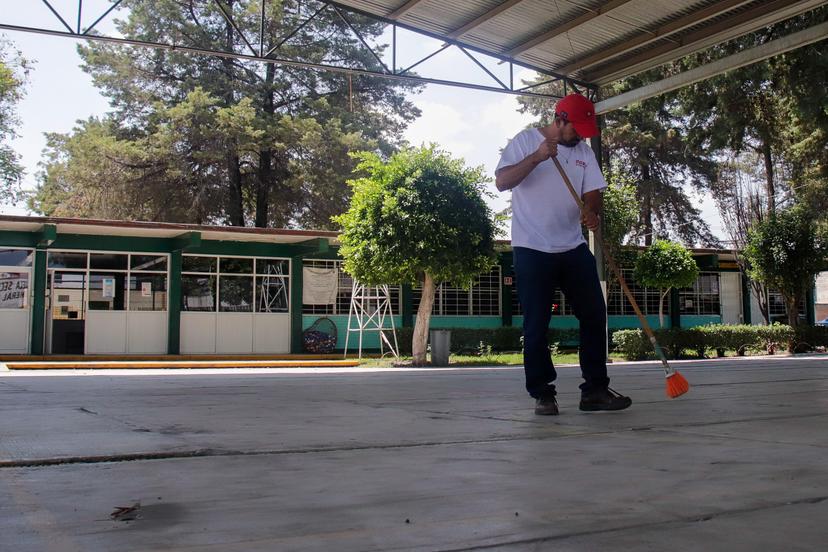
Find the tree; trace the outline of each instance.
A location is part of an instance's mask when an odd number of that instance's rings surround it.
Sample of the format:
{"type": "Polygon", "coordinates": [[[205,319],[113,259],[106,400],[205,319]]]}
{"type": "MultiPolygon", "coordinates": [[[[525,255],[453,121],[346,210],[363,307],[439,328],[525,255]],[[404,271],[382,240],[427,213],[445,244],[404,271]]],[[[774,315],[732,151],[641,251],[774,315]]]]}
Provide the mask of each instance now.
{"type": "Polygon", "coordinates": [[[798,306],[804,298],[807,289],[813,285],[815,275],[821,271],[828,269],[828,231],[824,224],[817,224],[807,207],[800,205],[778,211],[766,219],[755,224],[750,230],[744,254],[749,266],[747,275],[779,291],[782,295],[785,301],[789,324],[795,328],[799,325],[798,306]]]}
{"type": "Polygon", "coordinates": [[[178,104],[169,108],[160,106],[153,116],[152,132],[135,138],[119,138],[117,125],[112,119],[84,121],[72,134],[51,134],[47,136],[47,172],[39,189],[30,199],[30,209],[58,216],[96,216],[109,219],[173,220],[206,223],[221,215],[224,188],[215,184],[222,179],[227,148],[232,149],[242,157],[254,154],[265,135],[255,122],[256,114],[249,99],[243,99],[232,107],[221,107],[220,101],[197,88],[178,104]]]}
{"type": "MultiPolygon", "coordinates": [[[[765,219],[767,211],[767,201],[764,192],[764,179],[760,165],[755,162],[756,154],[747,153],[720,163],[719,174],[713,189],[713,197],[722,219],[724,229],[728,236],[731,249],[742,272],[747,274],[748,264],[742,253],[747,243],[748,234],[753,225],[765,219]]],[[[769,314],[767,288],[763,282],[749,278],[751,288],[765,323],[769,323],[769,314]]]]}
{"type": "MultiPolygon", "coordinates": [[[[673,95],[665,94],[607,114],[603,137],[609,167],[616,166],[636,182],[636,194],[640,208],[638,221],[633,227],[638,242],[648,246],[660,237],[677,239],[689,245],[699,244],[709,246],[719,245],[688,192],[692,190],[699,192],[708,189],[715,175],[715,163],[705,150],[689,148],[681,120],[676,115],[676,105],[673,95]]],[[[614,86],[611,96],[636,88],[665,76],[661,70],[625,79],[614,86]]]]}
{"type": "Polygon", "coordinates": [[[423,288],[415,324],[412,346],[414,365],[426,364],[427,334],[437,283],[446,281],[468,286],[477,275],[490,269],[495,262],[494,244],[495,226],[492,212],[483,199],[485,180],[482,167],[465,168],[462,160],[456,160],[432,146],[404,150],[392,156],[385,163],[377,154],[366,152],[355,155],[359,161],[355,173],[366,175],[348,182],[354,188],[350,209],[333,220],[342,226],[340,255],[345,259],[344,268],[354,279],[369,285],[396,283],[419,283],[423,288]]]}
{"type": "Polygon", "coordinates": [[[16,110],[16,106],[23,97],[23,89],[28,71],[28,62],[12,49],[11,45],[0,37],[0,202],[17,202],[20,198],[20,184],[23,173],[23,169],[19,162],[19,157],[8,142],[17,136],[16,129],[19,123],[16,110]]]}
{"type": "Polygon", "coordinates": [[[699,271],[697,264],[688,250],[680,244],[659,239],[637,257],[634,278],[643,286],[662,289],[662,294],[659,301],[659,326],[664,327],[663,312],[663,302],[672,287],[691,287],[698,277],[699,271]]]}
{"type": "MultiPolygon", "coordinates": [[[[828,177],[828,148],[825,143],[828,132],[828,113],[825,109],[824,91],[828,83],[828,65],[823,41],[701,81],[679,91],[678,96],[686,121],[690,146],[730,156],[748,151],[759,155],[764,173],[766,213],[773,213],[784,194],[779,186],[786,181],[803,184],[814,176],[828,177]]],[[[819,8],[686,58],[677,63],[677,68],[689,69],[764,43],[828,20],[828,6],[819,8]]]]}
{"type": "Polygon", "coordinates": [[[609,175],[608,186],[603,195],[602,237],[606,245],[614,254],[618,253],[626,238],[630,235],[631,231],[638,219],[638,202],[636,196],[636,190],[632,178],[616,170],[609,175]]]}
{"type": "MultiPolygon", "coordinates": [[[[399,145],[403,129],[420,113],[402,94],[418,87],[396,81],[288,66],[240,61],[235,59],[99,43],[78,47],[85,69],[115,108],[105,126],[115,139],[142,142],[159,133],[170,114],[168,110],[188,101],[189,95],[199,89],[213,102],[209,109],[216,115],[241,107],[252,110],[256,141],[242,144],[223,139],[218,129],[203,121],[189,133],[169,142],[170,150],[160,152],[167,161],[183,161],[169,170],[183,177],[205,142],[210,145],[208,192],[214,202],[207,211],[197,212],[186,208],[165,210],[166,215],[189,213],[204,215],[210,223],[264,226],[330,226],[330,216],[346,210],[349,190],[345,182],[355,163],[346,153],[355,150],[373,150],[386,155],[399,145]]],[[[265,49],[278,45],[285,37],[291,37],[274,52],[278,57],[313,63],[335,61],[337,65],[377,68],[380,64],[331,7],[311,18],[317,7],[298,0],[266,2],[265,49]]],[[[124,38],[249,52],[241,36],[225,18],[216,2],[125,0],[122,5],[129,8],[129,16],[116,24],[124,38]]],[[[225,0],[221,2],[237,27],[249,39],[260,36],[260,0],[225,0]]],[[[369,41],[377,41],[384,29],[384,24],[359,15],[348,15],[351,24],[369,41]]],[[[117,184],[124,194],[143,194],[141,178],[129,185],[117,184]]],[[[78,161],[66,152],[57,152],[69,164],[78,161]]],[[[46,187],[53,169],[63,168],[46,166],[46,187]]],[[[164,195],[152,198],[162,204],[164,195]]],[[[126,197],[125,203],[141,203],[126,197]]],[[[74,187],[72,179],[62,185],[74,187]]]]}

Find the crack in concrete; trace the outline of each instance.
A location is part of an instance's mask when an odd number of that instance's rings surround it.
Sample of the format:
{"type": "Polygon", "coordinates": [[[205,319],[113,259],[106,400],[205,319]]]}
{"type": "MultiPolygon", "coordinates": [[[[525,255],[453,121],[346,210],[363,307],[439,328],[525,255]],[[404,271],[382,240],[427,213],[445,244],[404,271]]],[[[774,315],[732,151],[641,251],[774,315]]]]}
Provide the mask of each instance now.
{"type": "Polygon", "coordinates": [[[604,529],[574,532],[524,539],[512,540],[495,543],[469,546],[461,548],[435,549],[436,552],[466,552],[470,551],[503,548],[511,546],[533,544],[558,541],[574,538],[608,534],[664,526],[694,523],[700,523],[722,518],[771,510],[790,506],[819,504],[828,500],[828,496],[815,496],[752,507],[718,511],[696,516],[647,523],[635,524],[604,529]]]}
{"type": "MultiPolygon", "coordinates": [[[[503,442],[527,441],[620,434],[632,431],[658,431],[669,432],[682,427],[704,427],[732,423],[826,416],[826,412],[803,415],[792,415],[689,424],[675,424],[667,426],[645,426],[593,431],[578,431],[570,433],[540,436],[508,436],[485,439],[477,439],[387,444],[375,444],[341,447],[319,447],[295,449],[252,451],[209,449],[197,449],[185,451],[135,453],[131,454],[80,456],[23,460],[0,460],[0,469],[58,466],[63,465],[109,463],[206,457],[256,456],[342,452],[373,450],[387,450],[407,448],[484,444],[503,442]]],[[[683,435],[693,435],[690,433],[674,432],[683,435]]]]}

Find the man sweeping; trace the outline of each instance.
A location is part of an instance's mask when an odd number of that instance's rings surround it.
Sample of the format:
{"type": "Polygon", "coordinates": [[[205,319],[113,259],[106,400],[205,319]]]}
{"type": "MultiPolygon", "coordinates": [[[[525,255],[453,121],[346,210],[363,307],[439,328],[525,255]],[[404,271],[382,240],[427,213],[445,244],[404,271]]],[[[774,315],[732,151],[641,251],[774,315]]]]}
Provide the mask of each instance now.
{"type": "Polygon", "coordinates": [[[506,145],[496,171],[496,185],[499,191],[512,191],[512,242],[517,290],[524,318],[524,363],[527,391],[536,400],[535,413],[539,415],[558,415],[555,383],[557,375],[551,359],[547,337],[555,289],[561,289],[580,323],[579,359],[584,381],[581,385],[580,411],[622,410],[630,407],[632,400],[610,389],[606,363],[606,307],[598,277],[595,259],[584,239],[581,224],[594,231],[599,230],[602,207],[602,190],[607,187],[593,152],[582,140],[598,134],[594,105],[583,95],[571,94],[556,103],[554,119],[550,125],[521,131],[506,145]],[[557,158],[586,206],[583,216],[571,196],[553,160],[557,158]]]}

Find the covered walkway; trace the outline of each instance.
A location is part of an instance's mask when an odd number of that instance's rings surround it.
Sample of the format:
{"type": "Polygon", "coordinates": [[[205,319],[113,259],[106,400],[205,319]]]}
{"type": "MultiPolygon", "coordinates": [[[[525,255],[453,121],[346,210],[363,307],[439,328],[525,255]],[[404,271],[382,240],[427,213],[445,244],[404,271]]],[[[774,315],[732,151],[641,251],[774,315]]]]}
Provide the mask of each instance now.
{"type": "Polygon", "coordinates": [[[164,371],[0,371],[0,549],[20,551],[127,551],[470,550],[823,550],[828,530],[828,486],[828,432],[828,357],[818,355],[677,363],[694,387],[689,394],[673,402],[664,397],[662,373],[656,364],[613,364],[613,385],[634,397],[633,409],[618,413],[583,414],[577,411],[577,368],[561,368],[561,417],[536,418],[523,392],[520,368],[464,369],[260,369],[164,371]],[[111,519],[117,507],[134,507],[138,508],[111,519]]]}

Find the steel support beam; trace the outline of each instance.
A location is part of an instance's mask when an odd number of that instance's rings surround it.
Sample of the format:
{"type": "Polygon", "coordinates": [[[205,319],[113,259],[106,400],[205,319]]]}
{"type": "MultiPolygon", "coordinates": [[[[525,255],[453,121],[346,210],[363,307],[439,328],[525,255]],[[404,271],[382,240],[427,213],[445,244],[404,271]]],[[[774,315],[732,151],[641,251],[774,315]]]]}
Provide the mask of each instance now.
{"type": "MultiPolygon", "coordinates": [[[[211,0],[213,4],[243,42],[248,52],[218,50],[193,44],[166,43],[90,34],[94,27],[109,15],[124,0],[117,0],[86,29],[73,29],[52,6],[49,0],[41,0],[66,30],[56,30],[51,28],[4,24],[0,14],[0,30],[4,30],[80,39],[129,46],[135,46],[235,59],[248,62],[256,62],[336,72],[347,74],[380,77],[418,84],[434,84],[523,96],[534,96],[556,99],[556,95],[531,91],[531,87],[515,88],[512,77],[506,85],[474,57],[472,53],[482,54],[510,64],[510,76],[514,71],[514,66],[524,68],[563,82],[573,89],[581,88],[591,91],[595,89],[594,85],[525,63],[516,63],[511,58],[468,45],[456,40],[425,31],[336,2],[327,0],[317,0],[322,7],[268,51],[264,46],[265,10],[260,10],[259,43],[257,49],[244,35],[222,0],[211,0]],[[335,65],[280,58],[274,56],[283,44],[319,15],[326,8],[333,9],[362,43],[373,55],[381,69],[335,65]],[[397,54],[397,27],[456,46],[495,81],[498,85],[484,85],[451,80],[437,79],[408,74],[413,68],[440,51],[425,58],[404,70],[398,71],[396,66],[397,54]],[[392,68],[387,67],[382,60],[356,31],[345,16],[344,12],[355,13],[393,26],[392,68]]],[[[409,1],[396,11],[412,9],[417,2],[409,1]]],[[[77,1],[77,14],[81,14],[82,0],[77,1]]],[[[504,4],[512,5],[517,2],[510,1],[504,4]]]]}
{"type": "Polygon", "coordinates": [[[587,72],[588,79],[592,82],[604,84],[638,73],[734,38],[744,35],[780,21],[806,12],[825,4],[825,0],[776,0],[755,7],[738,18],[729,18],[681,37],[677,43],[664,44],[599,68],[593,72],[587,72]]]}
{"type": "Polygon", "coordinates": [[[596,114],[602,114],[694,83],[792,50],[828,38],[828,21],[795,33],[788,35],[699,67],[601,101],[596,104],[596,114]]]}
{"type": "Polygon", "coordinates": [[[563,67],[560,72],[571,73],[624,54],[652,42],[669,36],[687,28],[749,3],[754,0],[723,0],[656,29],[625,41],[615,46],[603,50],[595,54],[587,56],[563,67]]]}

